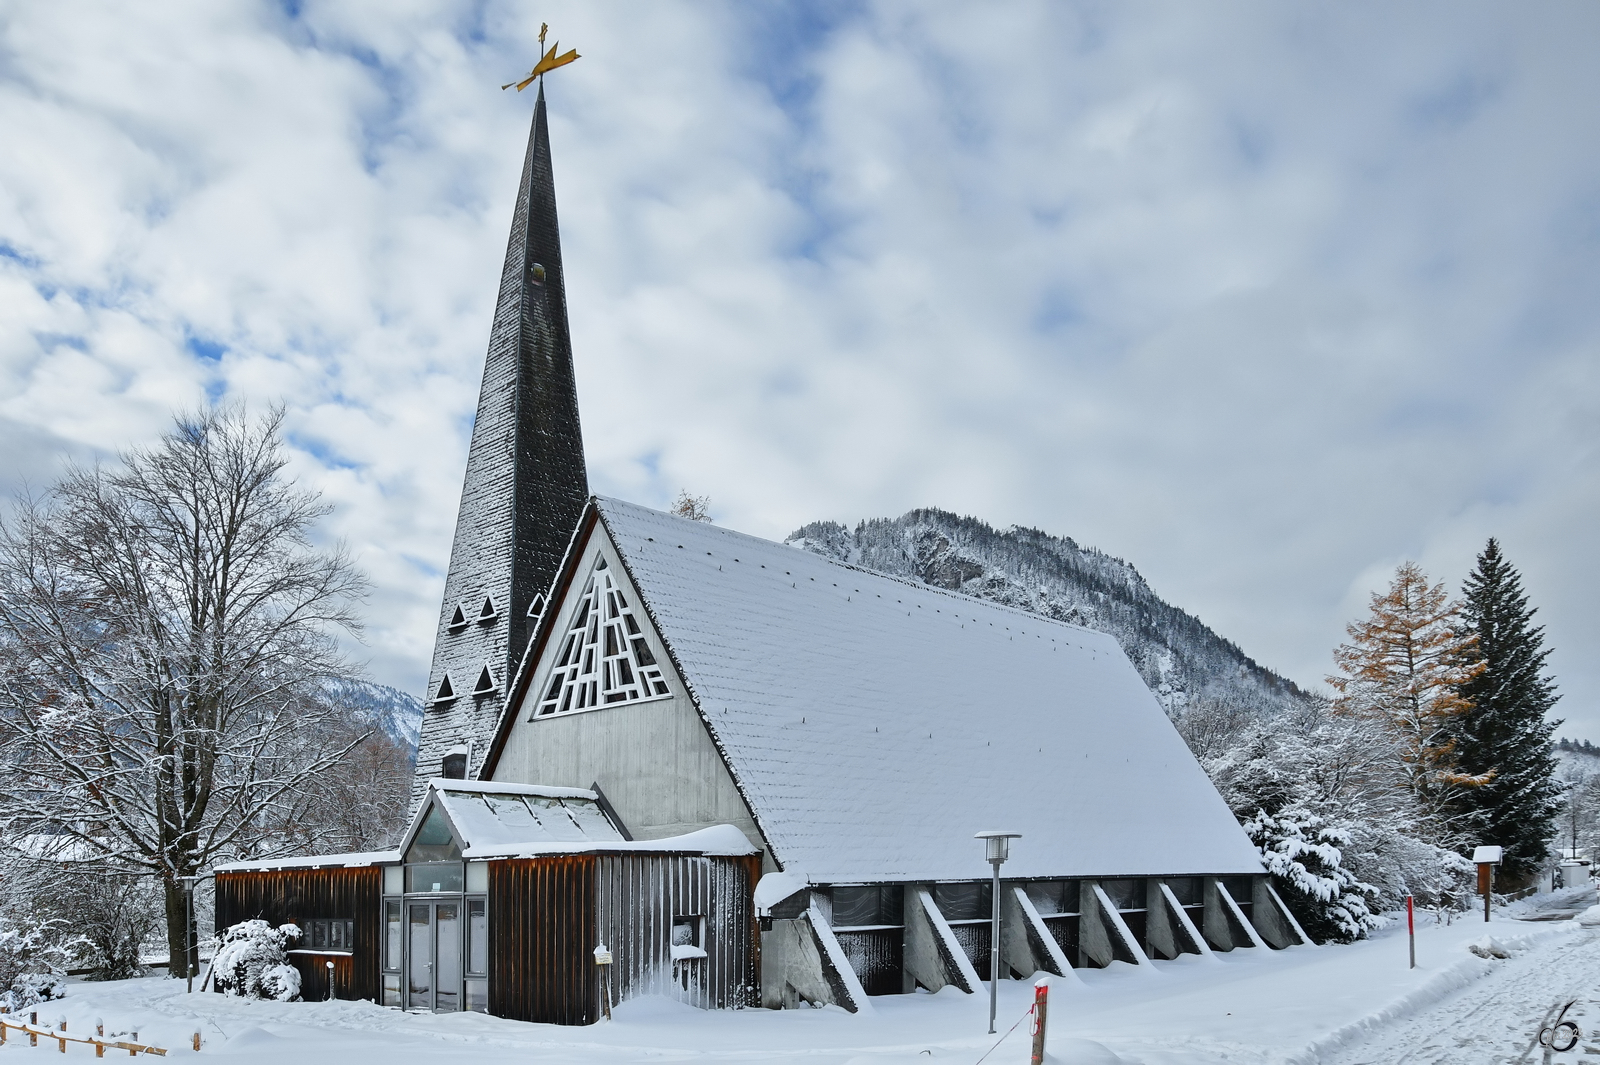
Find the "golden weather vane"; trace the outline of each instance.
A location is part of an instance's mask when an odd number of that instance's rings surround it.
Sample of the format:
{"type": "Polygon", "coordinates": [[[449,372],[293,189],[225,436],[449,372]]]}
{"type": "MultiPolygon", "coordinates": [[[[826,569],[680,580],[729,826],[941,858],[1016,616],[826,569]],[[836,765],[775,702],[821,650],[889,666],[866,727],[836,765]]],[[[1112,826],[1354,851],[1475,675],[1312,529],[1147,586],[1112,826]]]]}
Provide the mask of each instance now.
{"type": "MultiPolygon", "coordinates": [[[[550,71],[573,62],[581,57],[574,49],[557,57],[559,41],[544,54],[526,78],[502,85],[502,90],[514,86],[519,93],[535,80],[550,71]]],[[[539,38],[541,50],[543,49],[548,29],[548,23],[542,23],[539,38]]]]}

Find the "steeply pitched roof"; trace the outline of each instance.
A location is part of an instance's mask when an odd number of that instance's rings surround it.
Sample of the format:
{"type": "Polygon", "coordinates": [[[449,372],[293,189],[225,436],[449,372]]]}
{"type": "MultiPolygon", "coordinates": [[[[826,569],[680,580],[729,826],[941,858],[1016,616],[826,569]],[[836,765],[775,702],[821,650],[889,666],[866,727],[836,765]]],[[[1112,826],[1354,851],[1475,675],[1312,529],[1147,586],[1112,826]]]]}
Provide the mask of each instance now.
{"type": "Polygon", "coordinates": [[[1119,646],[1110,636],[829,561],[791,547],[598,496],[597,510],[779,863],[817,883],[978,878],[988,874],[977,830],[1021,831],[1004,872],[1010,878],[1261,872],[1255,850],[1119,646]]]}

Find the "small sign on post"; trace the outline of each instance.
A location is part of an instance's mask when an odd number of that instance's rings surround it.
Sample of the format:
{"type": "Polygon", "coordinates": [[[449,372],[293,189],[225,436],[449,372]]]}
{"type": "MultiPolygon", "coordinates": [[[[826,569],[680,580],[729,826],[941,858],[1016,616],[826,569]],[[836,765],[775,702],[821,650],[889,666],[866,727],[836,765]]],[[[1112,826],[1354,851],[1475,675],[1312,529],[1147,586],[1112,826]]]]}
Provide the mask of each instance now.
{"type": "Polygon", "coordinates": [[[605,943],[599,943],[593,952],[596,965],[599,969],[600,981],[600,994],[604,1015],[608,1021],[612,1018],[609,997],[609,968],[613,963],[613,956],[605,943]]]}
{"type": "Polygon", "coordinates": [[[1483,898],[1485,923],[1490,921],[1493,881],[1493,867],[1501,863],[1503,856],[1503,846],[1482,845],[1475,848],[1472,860],[1477,865],[1478,875],[1478,889],[1483,898]]]}

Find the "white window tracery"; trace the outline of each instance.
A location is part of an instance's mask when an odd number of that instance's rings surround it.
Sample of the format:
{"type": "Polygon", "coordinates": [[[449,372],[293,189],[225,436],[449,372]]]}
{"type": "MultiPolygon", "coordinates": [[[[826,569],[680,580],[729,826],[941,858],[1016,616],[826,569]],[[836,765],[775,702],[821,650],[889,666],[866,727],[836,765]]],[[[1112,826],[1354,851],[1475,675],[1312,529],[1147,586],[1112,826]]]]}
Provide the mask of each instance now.
{"type": "Polygon", "coordinates": [[[596,564],[559,646],[559,651],[536,716],[570,712],[668,695],[669,688],[631,607],[603,556],[596,564]]]}

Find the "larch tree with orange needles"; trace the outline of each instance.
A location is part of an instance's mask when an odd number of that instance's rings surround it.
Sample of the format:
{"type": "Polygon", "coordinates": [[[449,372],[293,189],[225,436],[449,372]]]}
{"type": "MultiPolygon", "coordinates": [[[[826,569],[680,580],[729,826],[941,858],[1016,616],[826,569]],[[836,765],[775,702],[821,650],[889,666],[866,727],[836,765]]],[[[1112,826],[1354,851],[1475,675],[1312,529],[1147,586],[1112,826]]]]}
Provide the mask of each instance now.
{"type": "Polygon", "coordinates": [[[1399,566],[1387,592],[1371,596],[1371,615],[1346,627],[1351,640],[1333,652],[1339,673],[1326,678],[1338,693],[1336,711],[1378,723],[1393,742],[1399,778],[1436,822],[1435,829],[1449,832],[1443,821],[1449,801],[1463,789],[1483,785],[1494,778],[1494,768],[1473,775],[1461,769],[1451,726],[1473,706],[1461,690],[1484,670],[1484,663],[1474,653],[1475,637],[1461,619],[1459,604],[1450,600],[1442,582],[1431,586],[1422,570],[1411,561],[1399,566]]]}

